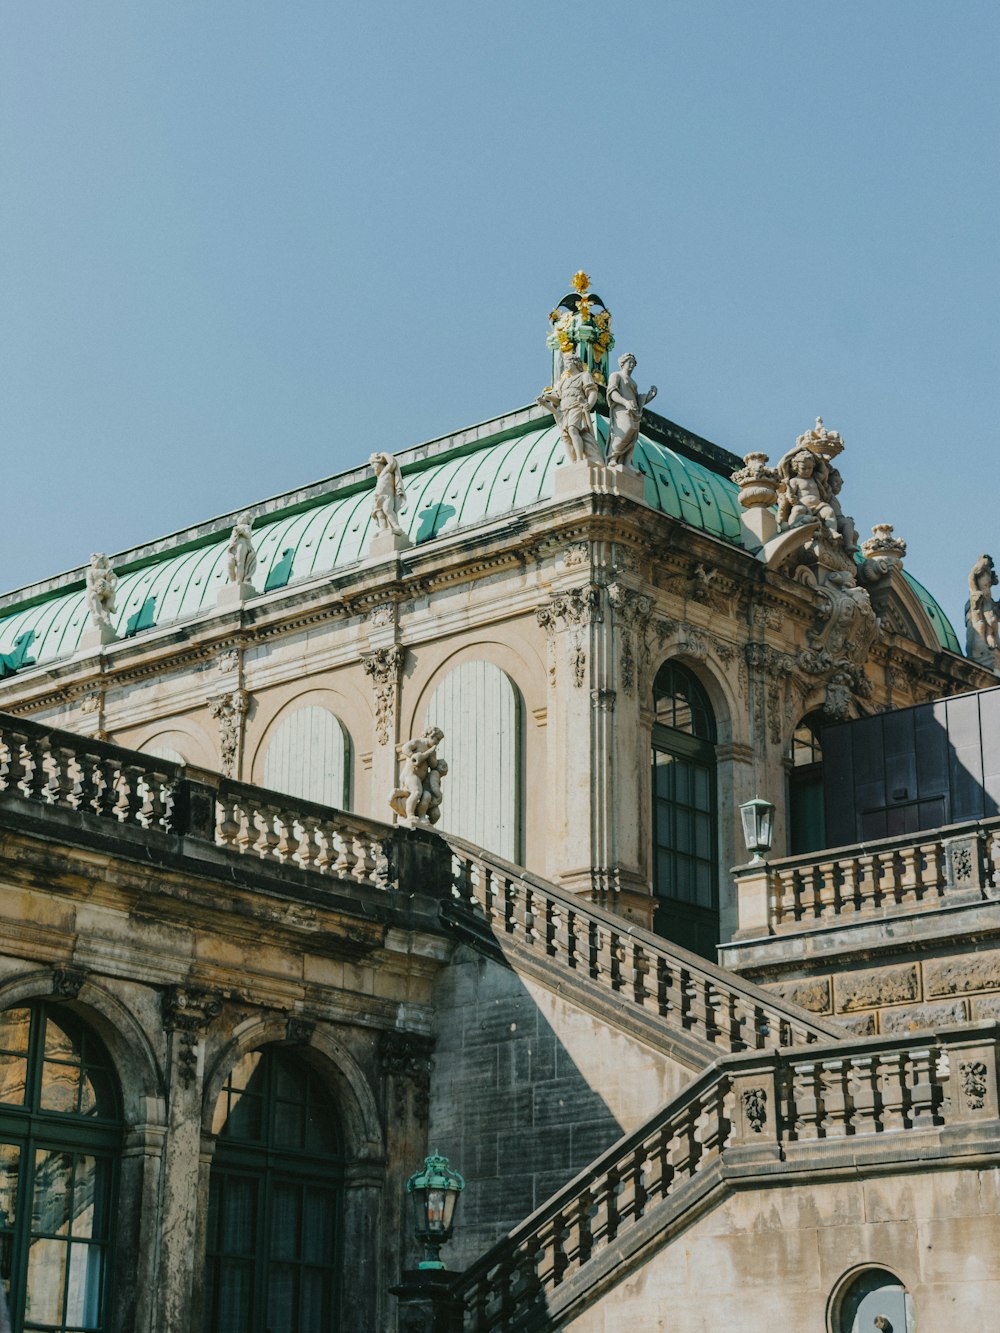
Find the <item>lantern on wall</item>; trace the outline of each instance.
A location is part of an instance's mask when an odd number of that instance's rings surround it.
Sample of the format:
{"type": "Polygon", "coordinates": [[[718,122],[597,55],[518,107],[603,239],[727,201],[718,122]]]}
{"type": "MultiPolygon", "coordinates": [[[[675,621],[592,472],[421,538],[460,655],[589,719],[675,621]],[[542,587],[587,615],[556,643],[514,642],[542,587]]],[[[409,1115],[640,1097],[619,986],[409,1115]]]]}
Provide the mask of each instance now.
{"type": "Polygon", "coordinates": [[[772,845],[774,804],[757,796],[739,806],[742,821],[744,838],[747,849],[753,854],[750,865],[761,865],[765,863],[761,853],[766,853],[772,845]]]}
{"type": "Polygon", "coordinates": [[[425,1245],[426,1255],[419,1265],[419,1269],[441,1269],[445,1267],[439,1256],[440,1248],[451,1238],[455,1211],[459,1195],[466,1185],[463,1176],[449,1167],[448,1158],[436,1154],[426,1157],[423,1169],[411,1176],[406,1187],[414,1205],[416,1238],[425,1245]]]}

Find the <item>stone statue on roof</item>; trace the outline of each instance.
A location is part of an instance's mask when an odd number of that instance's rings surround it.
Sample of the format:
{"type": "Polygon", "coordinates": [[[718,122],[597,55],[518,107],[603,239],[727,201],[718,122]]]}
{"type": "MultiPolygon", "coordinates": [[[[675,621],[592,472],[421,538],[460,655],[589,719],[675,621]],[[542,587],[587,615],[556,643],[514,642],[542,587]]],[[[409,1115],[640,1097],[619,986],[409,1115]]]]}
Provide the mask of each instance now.
{"type": "Polygon", "coordinates": [[[544,391],[537,399],[539,405],[552,412],[559,430],[568,461],[572,463],[582,462],[601,463],[603,458],[595,431],[592,414],[597,402],[599,391],[598,386],[577,353],[572,351],[563,353],[563,371],[556,385],[544,391]]]}
{"type": "Polygon", "coordinates": [[[1000,644],[1000,604],[994,599],[993,588],[999,583],[992,556],[984,554],[980,556],[970,573],[968,582],[970,594],[966,609],[966,653],[969,658],[990,670],[997,670],[1000,644]]]}
{"type": "Polygon", "coordinates": [[[257,557],[251,541],[252,516],[248,513],[243,513],[238,516],[236,524],[232,530],[227,549],[227,570],[229,581],[234,584],[243,585],[250,584],[257,565],[257,557]]]}
{"type": "Polygon", "coordinates": [[[842,486],[842,477],[831,461],[845,448],[839,433],[825,429],[822,418],[817,418],[815,427],[797,438],[795,446],[784,455],[777,466],[780,482],[777,517],[780,528],[786,529],[819,520],[831,541],[841,545],[846,554],[852,554],[857,548],[857,534],[853,519],[843,513],[838,497],[842,486]]]}
{"type": "Polygon", "coordinates": [[[378,530],[402,537],[406,535],[399,522],[399,512],[406,496],[399,465],[394,456],[385,452],[374,452],[368,460],[375,472],[377,480],[373,498],[372,517],[378,530]]]}
{"type": "Polygon", "coordinates": [[[638,437],[644,408],[658,394],[655,384],[644,394],[640,394],[631,375],[637,363],[634,354],[627,353],[618,359],[619,370],[610,375],[607,387],[607,396],[610,424],[608,463],[610,467],[633,471],[632,458],[638,437]]]}
{"type": "Polygon", "coordinates": [[[431,826],[439,822],[442,797],[441,781],[448,771],[447,762],[438,756],[437,748],[444,736],[443,730],[435,726],[429,726],[422,735],[396,746],[400,762],[399,786],[390,795],[390,805],[401,821],[411,825],[431,826]]]}
{"type": "Polygon", "coordinates": [[[86,572],[86,604],[94,628],[85,639],[100,643],[112,642],[117,637],[111,619],[116,611],[116,593],[118,585],[118,578],[111,566],[109,559],[105,553],[93,553],[86,572]]]}

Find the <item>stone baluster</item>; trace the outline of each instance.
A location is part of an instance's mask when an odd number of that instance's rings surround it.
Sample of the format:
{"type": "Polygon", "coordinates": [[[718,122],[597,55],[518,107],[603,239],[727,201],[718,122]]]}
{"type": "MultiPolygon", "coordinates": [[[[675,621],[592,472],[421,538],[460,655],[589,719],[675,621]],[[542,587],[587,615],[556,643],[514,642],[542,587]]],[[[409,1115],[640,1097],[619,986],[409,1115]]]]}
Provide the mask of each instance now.
{"type": "Polygon", "coordinates": [[[542,927],[542,937],[545,953],[552,958],[560,954],[560,942],[565,914],[555,900],[547,894],[544,899],[542,927]]]}
{"type": "Polygon", "coordinates": [[[275,812],[275,824],[278,839],[274,849],[275,857],[284,863],[292,862],[298,851],[299,837],[296,831],[297,820],[294,812],[288,809],[279,807],[275,812]]]}
{"type": "Polygon", "coordinates": [[[375,867],[374,851],[371,838],[366,834],[360,831],[353,834],[352,840],[351,853],[354,859],[351,869],[352,877],[360,882],[370,881],[375,867]]]}
{"type": "Polygon", "coordinates": [[[46,788],[46,798],[51,804],[73,808],[78,808],[74,797],[78,796],[76,773],[75,750],[69,747],[60,745],[53,745],[49,752],[49,770],[46,788]]]}
{"type": "Polygon", "coordinates": [[[629,946],[629,991],[631,997],[637,1005],[644,1006],[651,993],[646,983],[651,970],[650,960],[645,948],[641,943],[633,939],[629,946]]]}
{"type": "Polygon", "coordinates": [[[904,1055],[899,1051],[881,1053],[878,1057],[878,1082],[879,1094],[882,1105],[882,1129],[888,1131],[901,1130],[907,1127],[908,1096],[905,1080],[904,1055]]]}
{"type": "Polygon", "coordinates": [[[586,965],[585,947],[586,943],[585,929],[581,931],[580,918],[577,912],[571,908],[566,910],[566,959],[569,967],[579,970],[585,969],[586,965]]]}
{"type": "Polygon", "coordinates": [[[717,1079],[705,1092],[699,1102],[697,1110],[696,1135],[699,1146],[699,1153],[696,1169],[702,1169],[721,1152],[729,1136],[730,1126],[725,1107],[727,1086],[723,1079],[717,1079]]]}
{"type": "Polygon", "coordinates": [[[26,769],[21,785],[21,792],[28,800],[41,801],[45,799],[45,791],[48,780],[47,768],[48,748],[48,738],[34,739],[26,737],[25,749],[26,769]]]}
{"type": "Polygon", "coordinates": [[[671,1185],[684,1182],[695,1170],[700,1150],[696,1135],[696,1122],[690,1107],[686,1108],[677,1119],[671,1122],[671,1136],[668,1152],[668,1158],[671,1169],[671,1185]]]}
{"type": "Polygon", "coordinates": [[[827,1138],[847,1137],[850,1120],[850,1107],[847,1082],[848,1076],[848,1067],[844,1060],[826,1060],[821,1065],[822,1097],[825,1112],[822,1123],[823,1136],[827,1138]]]}
{"type": "Polygon", "coordinates": [[[316,816],[306,815],[301,820],[302,834],[297,851],[297,860],[304,870],[311,870],[316,867],[321,850],[317,838],[319,820],[316,816]]]}
{"type": "Polygon", "coordinates": [[[914,1127],[929,1127],[939,1122],[937,1111],[939,1088],[936,1079],[937,1050],[932,1048],[925,1048],[910,1052],[908,1080],[911,1110],[910,1119],[914,1127]]]}
{"type": "Polygon", "coordinates": [[[241,829],[238,804],[232,796],[220,792],[217,800],[218,816],[216,837],[218,842],[223,846],[238,850],[237,842],[241,829]]]}
{"type": "Polygon", "coordinates": [[[24,795],[23,787],[29,771],[27,755],[27,737],[14,729],[4,728],[2,733],[4,748],[3,760],[0,766],[0,789],[18,796],[24,795]]]}
{"type": "Polygon", "coordinates": [[[870,854],[864,854],[856,857],[857,877],[857,889],[859,910],[868,910],[874,905],[876,898],[876,881],[874,869],[874,857],[870,854]]]}
{"type": "Polygon", "coordinates": [[[794,1065],[794,1079],[792,1096],[794,1108],[794,1129],[796,1140],[813,1140],[819,1137],[823,1115],[820,1070],[814,1062],[794,1065]]]}
{"type": "Polygon", "coordinates": [[[854,1134],[875,1133],[879,1127],[880,1102],[876,1074],[876,1065],[873,1057],[852,1057],[850,1064],[850,1093],[852,1108],[852,1126],[854,1134]]]}

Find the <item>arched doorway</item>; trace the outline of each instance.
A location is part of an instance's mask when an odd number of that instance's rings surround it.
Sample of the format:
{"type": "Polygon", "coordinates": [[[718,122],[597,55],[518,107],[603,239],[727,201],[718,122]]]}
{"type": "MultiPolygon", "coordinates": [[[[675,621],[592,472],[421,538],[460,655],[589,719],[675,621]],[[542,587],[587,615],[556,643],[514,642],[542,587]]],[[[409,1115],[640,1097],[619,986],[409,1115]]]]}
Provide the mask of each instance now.
{"type": "Polygon", "coordinates": [[[522,711],[520,692],[503,670],[487,660],[475,660],[454,666],[435,688],[427,706],[426,725],[439,727],[445,734],[438,753],[449,762],[457,779],[452,783],[446,779],[440,826],[514,862],[521,860],[521,749],[522,711]]]}
{"type": "Polygon", "coordinates": [[[211,1170],[206,1252],[206,1333],[322,1333],[339,1326],[343,1151],[337,1115],[317,1073],[300,1055],[275,1045],[246,1053],[231,1070],[216,1103],[212,1131],[218,1136],[211,1170]]]}
{"type": "Polygon", "coordinates": [[[670,660],[660,668],[653,685],[652,774],[653,883],[655,902],[654,931],[714,961],[719,934],[716,778],[716,723],[711,705],[702,684],[683,666],[670,660]]]}
{"type": "Polygon", "coordinates": [[[111,1265],[122,1136],[121,1100],[110,1057],[97,1036],[69,1010],[40,1001],[0,1012],[0,1270],[15,1333],[44,1329],[51,1333],[82,1329],[102,1333],[111,1327],[111,1265]]]}
{"type": "Polygon", "coordinates": [[[788,808],[789,854],[798,855],[822,849],[826,845],[821,732],[827,721],[818,710],[803,718],[793,733],[790,754],[791,765],[788,777],[788,808]]]}

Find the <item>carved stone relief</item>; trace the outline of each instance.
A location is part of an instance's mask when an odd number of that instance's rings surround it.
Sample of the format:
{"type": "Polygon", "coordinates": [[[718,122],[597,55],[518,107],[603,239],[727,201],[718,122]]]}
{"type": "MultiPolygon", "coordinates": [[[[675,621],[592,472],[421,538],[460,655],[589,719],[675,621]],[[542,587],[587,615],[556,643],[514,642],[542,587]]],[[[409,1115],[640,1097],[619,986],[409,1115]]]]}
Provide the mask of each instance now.
{"type": "Polygon", "coordinates": [[[166,1031],[174,1033],[174,1048],[179,1078],[183,1086],[190,1087],[194,1082],[197,1070],[197,1047],[205,1030],[222,1011],[223,999],[221,993],[197,987],[175,985],[167,988],[162,997],[163,1022],[166,1031]]]}
{"type": "Polygon", "coordinates": [[[406,1114],[408,1096],[412,1096],[414,1114],[419,1122],[425,1122],[429,1111],[433,1040],[423,1036],[392,1031],[382,1033],[380,1041],[380,1056],[383,1073],[393,1079],[394,1109],[396,1118],[401,1120],[406,1114]]]}
{"type": "Polygon", "coordinates": [[[766,1112],[767,1092],[762,1088],[749,1088],[742,1091],[742,1102],[747,1123],[752,1132],[761,1134],[767,1118],[766,1112]]]}
{"type": "Polygon", "coordinates": [[[361,659],[365,672],[372,680],[375,691],[376,707],[376,737],[379,745],[387,745],[393,724],[396,692],[407,650],[400,645],[396,644],[362,655],[361,659]]]}
{"type": "Polygon", "coordinates": [[[973,1110],[981,1110],[986,1106],[987,1083],[987,1069],[985,1063],[981,1061],[962,1062],[959,1066],[959,1078],[968,1107],[973,1110]]]}
{"type": "Polygon", "coordinates": [[[236,771],[242,737],[243,723],[249,704],[249,696],[245,690],[238,689],[209,698],[208,703],[210,714],[219,723],[220,765],[225,776],[233,777],[236,771]]]}

